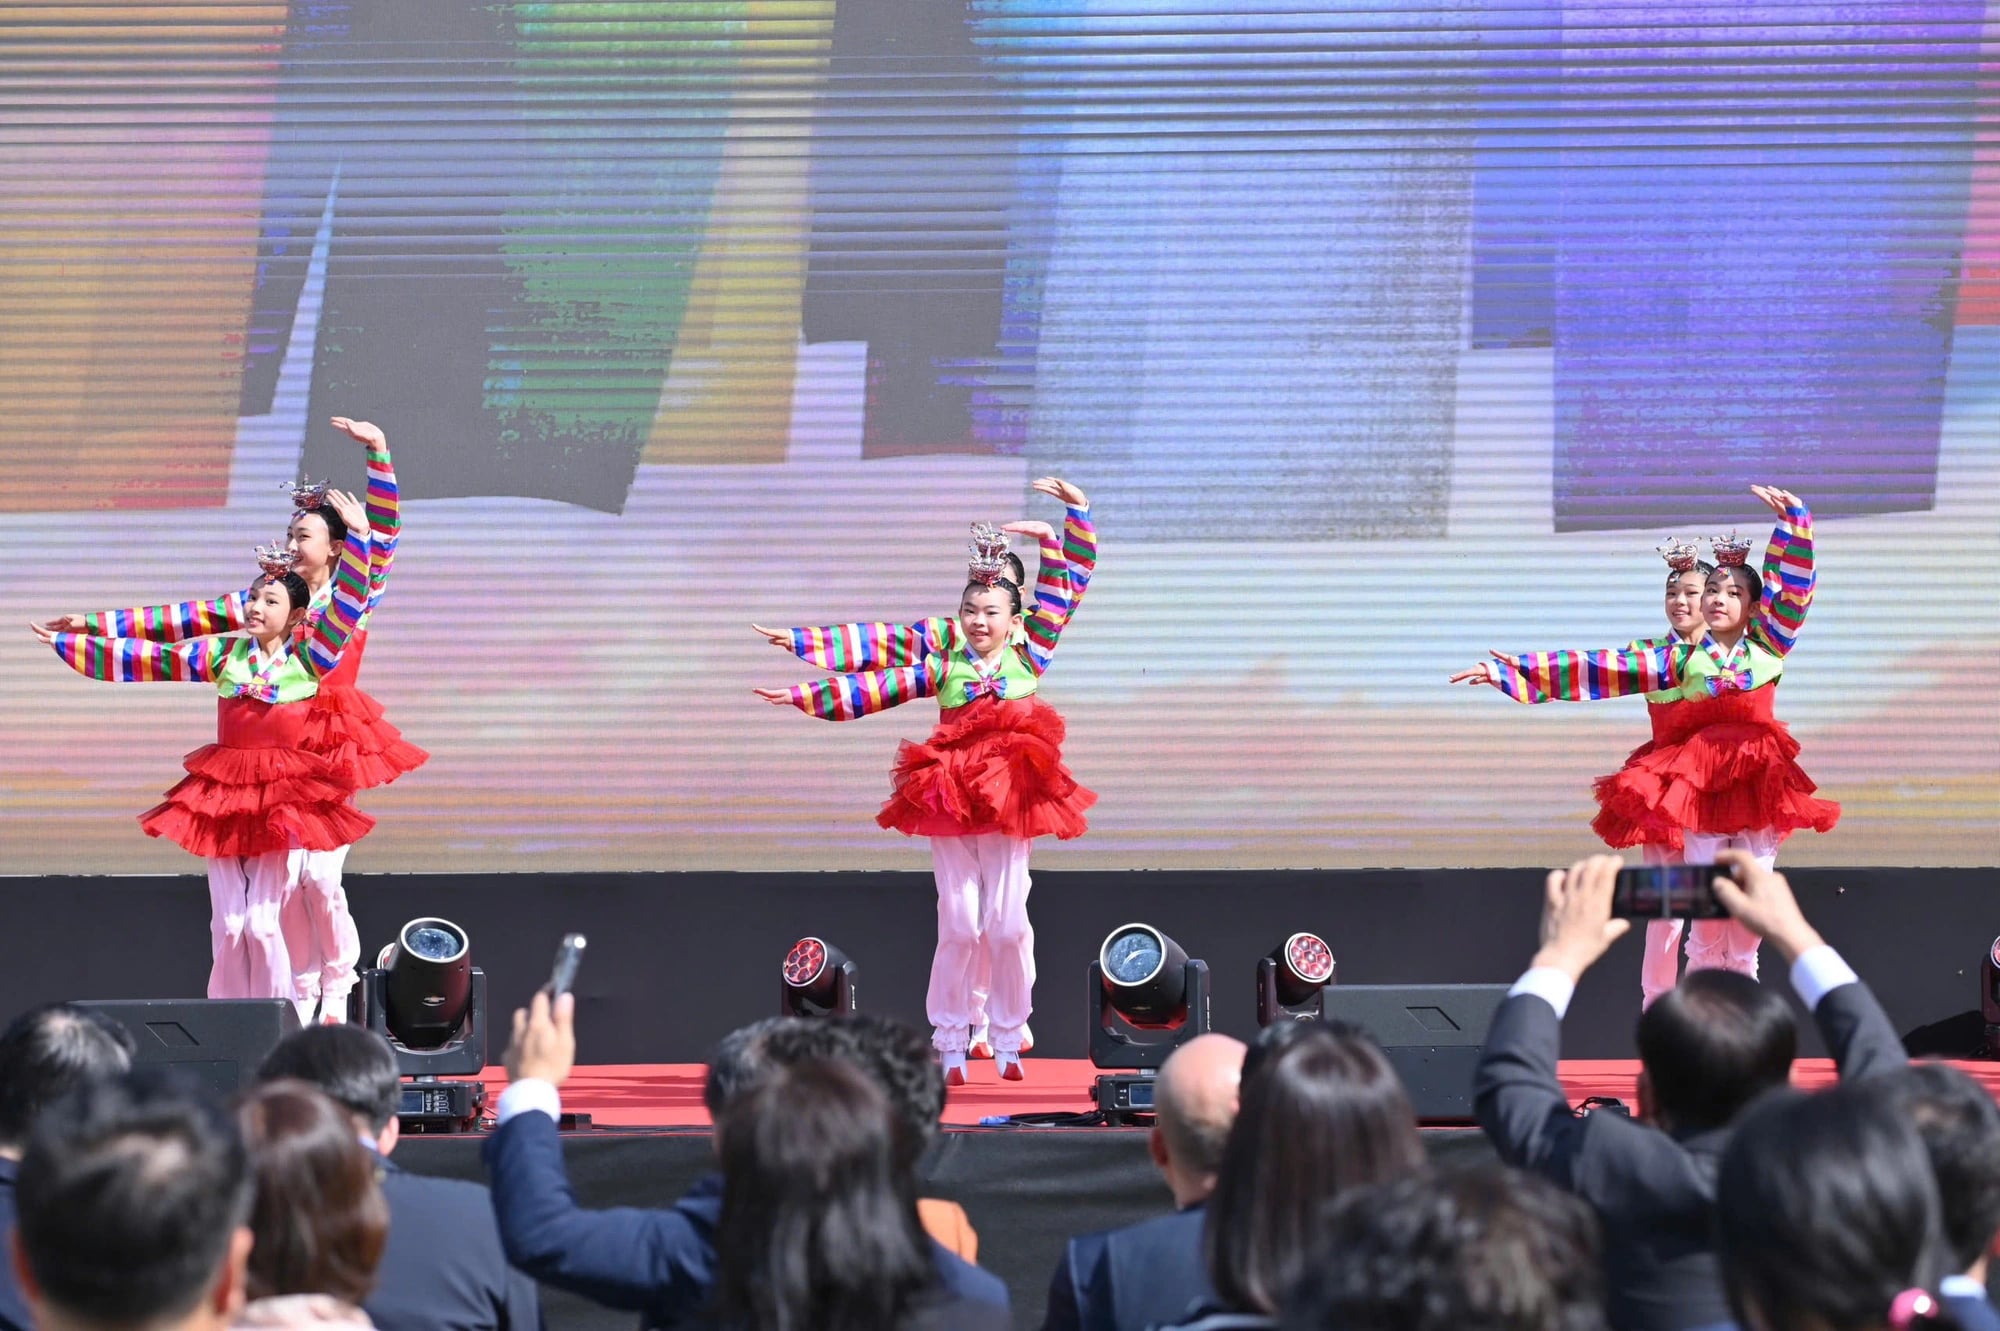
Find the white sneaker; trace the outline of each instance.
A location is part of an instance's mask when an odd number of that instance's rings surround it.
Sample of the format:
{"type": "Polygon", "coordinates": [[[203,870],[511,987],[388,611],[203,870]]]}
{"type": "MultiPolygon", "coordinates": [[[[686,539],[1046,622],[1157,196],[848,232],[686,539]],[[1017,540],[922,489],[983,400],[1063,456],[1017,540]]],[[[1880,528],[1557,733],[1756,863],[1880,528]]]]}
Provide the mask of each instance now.
{"type": "Polygon", "coordinates": [[[966,1055],[961,1051],[940,1051],[940,1060],[944,1082],[949,1087],[967,1085],[967,1076],[965,1067],[966,1055]]]}
{"type": "Polygon", "coordinates": [[[994,1058],[996,1069],[1001,1079],[1009,1081],[1021,1081],[1025,1079],[1025,1073],[1018,1054],[1004,1051],[995,1051],[994,1058]]]}

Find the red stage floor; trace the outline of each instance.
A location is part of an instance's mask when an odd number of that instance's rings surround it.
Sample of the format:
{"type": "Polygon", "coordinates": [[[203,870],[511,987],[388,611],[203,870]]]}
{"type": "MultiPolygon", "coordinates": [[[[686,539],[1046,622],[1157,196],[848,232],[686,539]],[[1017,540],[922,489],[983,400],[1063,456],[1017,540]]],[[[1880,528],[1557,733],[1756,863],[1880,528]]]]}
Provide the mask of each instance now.
{"type": "MultiPolygon", "coordinates": [[[[666,1065],[603,1065],[578,1067],[564,1090],[565,1109],[590,1115],[596,1127],[704,1128],[709,1122],[701,1099],[705,1068],[697,1063],[666,1065]]],[[[1040,1112],[1086,1112],[1094,1107],[1091,1094],[1096,1070],[1088,1061],[1030,1058],[1025,1063],[1029,1079],[1018,1083],[999,1082],[989,1061],[971,1064],[972,1083],[950,1091],[944,1118],[949,1126],[976,1126],[983,1117],[1040,1112]]],[[[1565,1061],[1559,1070],[1572,1103],[1593,1096],[1613,1097],[1634,1105],[1637,1061],[1579,1061],[1565,1061]]],[[[1829,1060],[1803,1060],[1795,1066],[1794,1083],[1813,1089],[1834,1081],[1834,1068],[1829,1060]]],[[[1958,1063],[2000,1100],[2000,1063],[1958,1063]]],[[[494,1101],[507,1082],[504,1068],[492,1067],[483,1075],[494,1101]]]]}

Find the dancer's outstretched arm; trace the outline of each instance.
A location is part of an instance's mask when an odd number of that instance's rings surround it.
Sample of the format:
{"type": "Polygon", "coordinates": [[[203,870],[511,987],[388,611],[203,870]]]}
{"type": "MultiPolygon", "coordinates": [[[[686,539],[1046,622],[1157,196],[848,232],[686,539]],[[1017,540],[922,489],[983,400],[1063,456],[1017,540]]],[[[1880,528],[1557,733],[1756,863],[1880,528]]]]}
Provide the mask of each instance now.
{"type": "Polygon", "coordinates": [[[370,543],[368,573],[368,610],[372,611],[382,598],[400,540],[400,514],[399,489],[392,459],[384,431],[370,422],[335,416],[330,423],[364,445],[366,452],[367,481],[365,507],[370,543]]]}
{"type": "Polygon", "coordinates": [[[1805,503],[1788,491],[1755,485],[1752,492],[1779,516],[1762,564],[1762,590],[1759,609],[1749,630],[1775,653],[1783,657],[1791,651],[1811,603],[1816,585],[1812,517],[1805,503]]]}
{"type": "Polygon", "coordinates": [[[868,622],[776,629],[753,624],[753,631],[804,661],[819,668],[845,672],[909,666],[944,650],[954,621],[947,617],[937,617],[911,623],[868,622]]]}
{"type": "Polygon", "coordinates": [[[212,635],[181,642],[165,643],[139,639],[48,631],[43,625],[34,625],[37,636],[50,645],[65,664],[87,678],[103,682],[216,682],[233,645],[231,640],[212,635]]]}
{"type": "Polygon", "coordinates": [[[945,621],[951,628],[939,650],[910,665],[846,673],[783,688],[755,688],[755,695],[774,705],[790,705],[826,721],[845,721],[880,712],[914,699],[935,696],[943,676],[945,653],[956,648],[958,637],[954,621],[945,621]]]}
{"type": "Polygon", "coordinates": [[[1451,676],[1451,683],[1492,685],[1517,701],[1532,704],[1554,700],[1593,701],[1680,687],[1691,648],[1683,644],[1586,651],[1563,651],[1517,654],[1491,653],[1491,660],[1451,676]]]}
{"type": "Polygon", "coordinates": [[[243,628],[248,589],[210,599],[59,616],[40,625],[51,632],[161,642],[178,642],[209,635],[234,632],[243,628]]]}

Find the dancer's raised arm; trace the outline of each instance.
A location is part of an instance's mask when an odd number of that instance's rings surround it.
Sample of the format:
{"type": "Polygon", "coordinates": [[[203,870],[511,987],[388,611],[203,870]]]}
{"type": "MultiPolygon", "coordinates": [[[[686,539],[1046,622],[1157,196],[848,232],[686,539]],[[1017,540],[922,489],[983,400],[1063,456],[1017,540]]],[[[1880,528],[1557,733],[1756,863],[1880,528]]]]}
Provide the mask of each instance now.
{"type": "Polygon", "coordinates": [[[1759,608],[1749,631],[1779,656],[1787,655],[1793,646],[1813,598],[1816,582],[1812,516],[1804,502],[1788,491],[1762,486],[1751,486],[1753,493],[1779,517],[1769,542],[1761,570],[1762,588],[1759,608]]]}

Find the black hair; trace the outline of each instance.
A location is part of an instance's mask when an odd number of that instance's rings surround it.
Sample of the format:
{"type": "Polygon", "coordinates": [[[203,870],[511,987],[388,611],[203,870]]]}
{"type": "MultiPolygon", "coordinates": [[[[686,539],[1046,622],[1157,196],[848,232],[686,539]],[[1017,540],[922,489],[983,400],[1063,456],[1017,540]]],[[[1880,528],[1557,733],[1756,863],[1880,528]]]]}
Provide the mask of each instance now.
{"type": "Polygon", "coordinates": [[[1003,591],[1009,599],[1012,614],[1019,615],[1023,613],[1023,606],[1021,586],[1015,582],[1002,578],[989,585],[976,580],[968,581],[962,595],[962,599],[973,594],[991,591],[1003,591]]]}
{"type": "Polygon", "coordinates": [[[395,1052],[384,1038],[366,1027],[346,1023],[308,1027],[288,1036],[275,1047],[259,1067],[256,1079],[261,1083],[287,1079],[312,1085],[349,1113],[366,1121],[372,1131],[379,1134],[397,1113],[401,1092],[401,1074],[395,1052]]]}
{"type": "Polygon", "coordinates": [[[106,1326],[151,1324],[186,1317],[214,1287],[236,1229],[245,1224],[252,1201],[252,1176],[240,1131],[218,1102],[193,1087],[144,1069],[126,1076],[88,1083],[35,1124],[17,1174],[18,1245],[35,1283],[51,1305],[78,1319],[106,1326]]]}
{"type": "Polygon", "coordinates": [[[735,1101],[771,1069],[765,1054],[766,1042],[774,1032],[802,1022],[798,1018],[772,1017],[739,1028],[724,1036],[710,1053],[704,1087],[704,1103],[712,1122],[718,1124],[735,1101]]]}
{"type": "Polygon", "coordinates": [[[1928,1154],[1939,1190],[1945,1233],[1956,1271],[1968,1270],[1988,1252],[2000,1227],[2000,1108],[1980,1085],[1961,1070],[1939,1063],[1919,1063],[1856,1083],[1870,1093],[1885,1096],[1914,1127],[1928,1154]]]}
{"type": "Polygon", "coordinates": [[[1695,1132],[1723,1126],[1765,1091],[1787,1084],[1797,1047],[1797,1029],[1791,1008],[1775,991],[1746,976],[1715,969],[1695,970],[1645,1010],[1637,1024],[1636,1043],[1660,1119],[1673,1132],[1695,1132]]]}
{"type": "Polygon", "coordinates": [[[334,507],[326,502],[315,506],[298,510],[295,517],[309,514],[321,518],[327,528],[330,543],[337,548],[345,542],[348,534],[347,524],[334,507]]]}
{"type": "Polygon", "coordinates": [[[1724,564],[1712,569],[1708,575],[1711,579],[1718,574],[1728,575],[1739,580],[1746,600],[1753,605],[1761,602],[1763,586],[1762,580],[1758,573],[1744,564],[1724,564]]]}
{"type": "Polygon", "coordinates": [[[1745,1116],[1722,1157],[1717,1181],[1716,1236],[1725,1288],[1738,1325],[1785,1331],[1863,1331],[1884,1326],[1897,1295],[1911,1288],[1934,1292],[1951,1267],[1937,1186],[1918,1133],[1890,1100],[1853,1084],[1812,1095],[1780,1090],[1745,1116]]]}
{"type": "Polygon", "coordinates": [[[888,1098],[902,1123],[908,1164],[912,1169],[920,1152],[935,1137],[944,1108],[945,1089],[941,1070],[927,1035],[903,1023],[872,1014],[860,1013],[831,1020],[796,1021],[773,1031],[764,1043],[764,1058],[773,1067],[796,1066],[812,1060],[836,1060],[859,1068],[888,1098]]]}
{"type": "Polygon", "coordinates": [[[717,1272],[713,1298],[720,1322],[747,1331],[872,1331],[901,1324],[913,1304],[941,1280],[918,1215],[911,1173],[899,1164],[901,1125],[888,1097],[861,1070],[839,1061],[810,1061],[775,1072],[745,1094],[718,1128],[725,1187],[716,1237],[717,1272]]]}
{"type": "Polygon", "coordinates": [[[1445,1173],[1415,1175],[1351,1191],[1328,1207],[1314,1256],[1285,1304],[1281,1325],[1287,1331],[1602,1331],[1606,1325],[1597,1220],[1587,1204],[1538,1177],[1491,1164],[1445,1173]]]}
{"type": "Polygon", "coordinates": [[[1334,1023],[1295,1023],[1300,1029],[1245,1067],[1238,1116],[1229,1133],[1215,1190],[1209,1201],[1205,1245],[1212,1286],[1225,1310],[1271,1314],[1305,1269],[1323,1203],[1347,1190],[1414,1172],[1426,1163],[1411,1102],[1379,1046],[1357,1029],[1334,1023]]]}
{"type": "Polygon", "coordinates": [[[1024,587],[1026,583],[1026,571],[1024,561],[1016,554],[1010,551],[1003,556],[1012,575],[1012,581],[1019,587],[1024,587]]]}
{"type": "Polygon", "coordinates": [[[120,1075],[129,1070],[136,1045],[127,1029],[93,1011],[58,1003],[37,1007],[16,1017],[0,1035],[0,1146],[20,1149],[42,1111],[86,1082],[120,1075]]]}
{"type": "Polygon", "coordinates": [[[257,585],[276,584],[285,587],[291,608],[295,610],[309,607],[311,600],[311,590],[302,575],[289,571],[281,574],[273,574],[267,573],[260,576],[257,585]]]}

